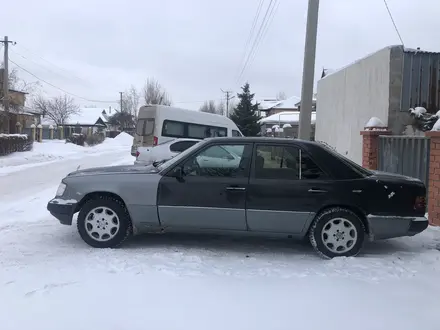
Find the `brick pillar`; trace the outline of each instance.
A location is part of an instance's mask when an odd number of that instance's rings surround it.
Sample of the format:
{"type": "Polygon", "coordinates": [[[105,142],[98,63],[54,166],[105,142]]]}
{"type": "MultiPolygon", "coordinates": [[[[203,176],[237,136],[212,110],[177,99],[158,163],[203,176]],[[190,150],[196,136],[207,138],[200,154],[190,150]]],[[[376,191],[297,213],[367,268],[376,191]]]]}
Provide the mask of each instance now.
{"type": "Polygon", "coordinates": [[[376,170],[378,169],[378,159],[379,137],[381,135],[391,135],[391,131],[386,128],[366,128],[359,133],[363,136],[362,151],[362,166],[367,169],[376,170]]]}
{"type": "Polygon", "coordinates": [[[426,136],[430,138],[430,150],[429,167],[428,200],[428,216],[430,224],[436,226],[440,226],[440,131],[430,131],[425,133],[426,136]]]}

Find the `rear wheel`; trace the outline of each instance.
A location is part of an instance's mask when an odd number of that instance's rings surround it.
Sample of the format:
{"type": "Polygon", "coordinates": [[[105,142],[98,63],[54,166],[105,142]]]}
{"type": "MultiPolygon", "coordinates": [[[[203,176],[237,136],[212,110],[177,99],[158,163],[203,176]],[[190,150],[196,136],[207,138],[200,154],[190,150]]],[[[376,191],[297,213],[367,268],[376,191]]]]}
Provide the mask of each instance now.
{"type": "Polygon", "coordinates": [[[340,256],[348,257],[357,255],[362,248],[365,235],[365,229],[362,220],[353,212],[347,209],[336,207],[325,210],[316,217],[310,229],[309,236],[310,241],[315,250],[320,256],[328,259],[340,256]]]}
{"type": "Polygon", "coordinates": [[[78,231],[82,239],[91,246],[97,248],[113,248],[122,244],[132,233],[132,227],[130,218],[128,212],[122,202],[116,199],[104,196],[88,200],[82,207],[78,216],[77,225],[78,231]]]}

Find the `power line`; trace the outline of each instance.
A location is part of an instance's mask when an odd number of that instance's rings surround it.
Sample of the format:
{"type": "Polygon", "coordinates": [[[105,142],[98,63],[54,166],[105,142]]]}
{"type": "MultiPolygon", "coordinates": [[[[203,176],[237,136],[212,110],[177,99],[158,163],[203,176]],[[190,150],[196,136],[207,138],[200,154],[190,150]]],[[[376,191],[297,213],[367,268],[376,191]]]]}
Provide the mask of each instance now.
{"type": "Polygon", "coordinates": [[[279,6],[280,2],[277,0],[275,0],[275,4],[274,5],[271,9],[268,20],[267,20],[265,25],[264,25],[262,33],[258,43],[257,44],[255,50],[252,55],[250,62],[252,64],[255,58],[262,41],[264,40],[266,36],[270,26],[272,22],[276,12],[279,6]]]}
{"type": "Polygon", "coordinates": [[[46,59],[40,55],[33,51],[28,48],[24,47],[23,45],[19,44],[20,45],[16,45],[20,48],[22,48],[28,52],[39,58],[45,62],[59,69],[60,70],[65,72],[75,78],[84,82],[87,82],[82,78],[78,77],[68,70],[65,69],[46,59]]]}
{"type": "MultiPolygon", "coordinates": [[[[12,49],[11,50],[12,52],[17,55],[26,60],[31,62],[53,74],[61,76],[70,80],[70,78],[65,75],[63,75],[58,72],[51,70],[45,66],[23,55],[17,52],[12,49]]],[[[81,80],[85,82],[84,80],[80,79],[81,80]]],[[[75,76],[72,77],[76,78],[75,76]]]]}
{"type": "Polygon", "coordinates": [[[40,78],[31,72],[13,61],[9,58],[9,61],[15,65],[19,68],[35,78],[40,81],[46,84],[67,94],[78,98],[89,102],[102,103],[116,103],[115,101],[111,101],[93,100],[89,99],[67,91],[59,87],[40,78]]]}
{"type": "Polygon", "coordinates": [[[387,0],[383,0],[388,13],[391,20],[394,26],[396,32],[401,42],[402,46],[404,46],[404,43],[398,28],[396,24],[390,9],[388,5],[387,0]]]}
{"type": "Polygon", "coordinates": [[[257,44],[259,44],[260,38],[261,40],[262,31],[266,24],[266,20],[270,12],[273,11],[274,3],[274,1],[277,2],[278,0],[271,0],[267,8],[259,29],[252,45],[250,53],[249,53],[245,63],[239,75],[238,81],[239,80],[240,80],[242,76],[248,65],[250,59],[252,55],[256,48],[257,44]]]}
{"type": "Polygon", "coordinates": [[[251,41],[254,34],[255,28],[260,15],[262,6],[264,2],[264,0],[260,0],[259,5],[258,5],[256,14],[255,14],[253,22],[247,39],[243,52],[239,67],[240,68],[245,60],[247,51],[251,41]]]}

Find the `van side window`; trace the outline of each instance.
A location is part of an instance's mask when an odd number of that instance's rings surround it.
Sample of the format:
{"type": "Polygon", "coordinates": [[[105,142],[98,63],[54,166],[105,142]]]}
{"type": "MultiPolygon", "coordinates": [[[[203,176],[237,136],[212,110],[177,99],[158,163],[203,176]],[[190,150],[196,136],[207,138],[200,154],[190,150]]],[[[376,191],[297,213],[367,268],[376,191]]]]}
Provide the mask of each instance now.
{"type": "Polygon", "coordinates": [[[213,137],[222,137],[227,136],[227,128],[189,123],[175,121],[165,120],[163,124],[162,135],[170,137],[184,138],[203,139],[213,137]]]}
{"type": "Polygon", "coordinates": [[[236,130],[232,130],[232,136],[235,137],[241,137],[242,136],[240,132],[236,130]]]}
{"type": "Polygon", "coordinates": [[[164,121],[162,133],[163,136],[178,137],[184,137],[185,133],[185,127],[184,123],[174,121],[170,121],[166,120],[168,121],[164,121]]]}

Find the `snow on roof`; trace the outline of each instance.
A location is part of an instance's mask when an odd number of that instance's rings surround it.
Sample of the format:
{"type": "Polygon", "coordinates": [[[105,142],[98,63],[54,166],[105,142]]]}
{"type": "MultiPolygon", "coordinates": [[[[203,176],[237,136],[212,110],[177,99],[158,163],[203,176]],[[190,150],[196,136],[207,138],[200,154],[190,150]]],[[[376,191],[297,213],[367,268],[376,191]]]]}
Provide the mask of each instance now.
{"type": "Polygon", "coordinates": [[[376,117],[371,117],[367,123],[366,122],[365,128],[385,128],[387,127],[384,123],[383,121],[376,117]]]}
{"type": "Polygon", "coordinates": [[[300,98],[296,97],[297,96],[294,96],[290,97],[285,100],[283,100],[273,107],[278,109],[280,108],[283,109],[297,109],[297,103],[300,102],[300,98]]]}
{"type": "Polygon", "coordinates": [[[65,124],[68,125],[75,125],[79,124],[86,125],[94,125],[101,117],[101,119],[104,123],[108,121],[107,120],[103,114],[102,112],[106,110],[107,109],[101,108],[81,108],[78,114],[72,115],[68,119],[65,124]]]}
{"type": "Polygon", "coordinates": [[[283,101],[278,100],[275,98],[265,98],[257,100],[257,103],[259,103],[259,109],[262,110],[268,110],[272,108],[281,102],[283,101]]]}
{"type": "MultiPolygon", "coordinates": [[[[284,111],[264,118],[259,121],[260,124],[271,123],[295,123],[293,124],[299,123],[299,118],[300,112],[298,111],[284,111]]],[[[316,112],[312,112],[312,123],[315,123],[316,119],[316,112]]]]}

